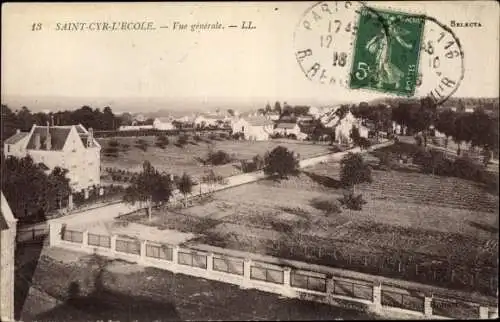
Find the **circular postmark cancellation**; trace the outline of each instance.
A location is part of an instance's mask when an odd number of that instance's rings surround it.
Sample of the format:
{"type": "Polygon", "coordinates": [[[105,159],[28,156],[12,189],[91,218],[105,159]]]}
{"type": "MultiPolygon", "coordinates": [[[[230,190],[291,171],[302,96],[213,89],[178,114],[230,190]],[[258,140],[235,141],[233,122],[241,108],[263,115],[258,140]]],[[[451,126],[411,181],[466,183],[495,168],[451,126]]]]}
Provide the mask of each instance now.
{"type": "Polygon", "coordinates": [[[358,1],[332,1],[316,3],[306,11],[299,22],[294,33],[295,53],[298,64],[309,80],[332,86],[332,88],[364,89],[403,96],[429,96],[439,105],[458,89],[464,73],[463,53],[459,40],[449,28],[435,19],[425,15],[399,12],[370,7],[358,1]]]}

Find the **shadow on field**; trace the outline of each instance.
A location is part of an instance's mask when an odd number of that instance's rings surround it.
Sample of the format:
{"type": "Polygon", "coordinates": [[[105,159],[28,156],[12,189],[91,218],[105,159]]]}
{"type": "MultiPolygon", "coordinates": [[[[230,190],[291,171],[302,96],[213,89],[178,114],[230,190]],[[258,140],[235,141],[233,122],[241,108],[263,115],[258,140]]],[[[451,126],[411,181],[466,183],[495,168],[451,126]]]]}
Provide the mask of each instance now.
{"type": "Polygon", "coordinates": [[[489,225],[472,221],[468,221],[467,223],[471,226],[477,229],[485,231],[493,234],[497,234],[499,232],[499,228],[492,225],[489,225]]]}
{"type": "Polygon", "coordinates": [[[343,188],[343,187],[340,181],[330,177],[316,174],[306,171],[302,171],[302,172],[315,182],[328,188],[340,189],[343,188]]]}
{"type": "Polygon", "coordinates": [[[131,295],[111,290],[104,285],[103,277],[108,261],[97,256],[93,256],[91,266],[97,265],[97,271],[93,280],[93,287],[92,292],[86,294],[82,290],[78,281],[71,282],[68,287],[66,300],[62,303],[50,310],[42,313],[36,316],[34,320],[61,321],[90,321],[94,320],[109,321],[181,321],[180,317],[174,304],[163,300],[160,301],[151,299],[150,296],[131,295]]]}
{"type": "MultiPolygon", "coordinates": [[[[39,262],[44,245],[45,239],[49,238],[47,235],[38,235],[38,229],[28,229],[18,225],[17,232],[17,238],[21,241],[16,241],[15,250],[15,264],[14,287],[14,317],[19,320],[22,311],[32,283],[33,277],[39,262]]],[[[44,210],[40,209],[37,213],[34,221],[32,222],[41,223],[46,222],[47,218],[44,210]]]]}

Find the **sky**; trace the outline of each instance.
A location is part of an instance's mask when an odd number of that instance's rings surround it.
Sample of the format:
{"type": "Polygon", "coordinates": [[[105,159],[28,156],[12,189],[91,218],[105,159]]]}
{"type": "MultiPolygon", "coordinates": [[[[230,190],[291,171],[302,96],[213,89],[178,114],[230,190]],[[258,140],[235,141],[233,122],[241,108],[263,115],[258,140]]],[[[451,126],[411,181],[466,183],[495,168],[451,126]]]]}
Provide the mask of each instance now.
{"type": "MultiPolygon", "coordinates": [[[[260,107],[267,102],[284,101],[294,104],[329,104],[337,102],[369,100],[381,95],[370,91],[336,88],[308,80],[299,67],[295,55],[294,31],[305,11],[315,3],[308,2],[192,3],[186,3],[30,4],[14,3],[2,4],[2,19],[1,96],[3,104],[24,105],[34,108],[77,108],[85,104],[100,107],[109,105],[115,110],[148,110],[189,108],[193,106],[211,108],[216,107],[260,107]],[[56,31],[56,24],[70,22],[99,22],[144,21],[152,22],[157,30],[100,32],[94,31],[56,31]],[[231,29],[193,32],[172,30],[172,24],[176,21],[190,25],[197,22],[220,23],[226,26],[232,24],[238,25],[250,19],[256,30],[231,29]],[[33,23],[42,23],[42,30],[32,31],[33,23]],[[161,29],[160,25],[168,25],[170,29],[161,29]]],[[[477,1],[445,2],[399,3],[385,2],[371,5],[411,12],[427,13],[448,26],[452,20],[464,22],[481,22],[481,27],[458,27],[452,29],[462,43],[465,59],[465,72],[463,81],[454,95],[458,97],[498,97],[499,43],[499,8],[497,3],[477,1]]]]}

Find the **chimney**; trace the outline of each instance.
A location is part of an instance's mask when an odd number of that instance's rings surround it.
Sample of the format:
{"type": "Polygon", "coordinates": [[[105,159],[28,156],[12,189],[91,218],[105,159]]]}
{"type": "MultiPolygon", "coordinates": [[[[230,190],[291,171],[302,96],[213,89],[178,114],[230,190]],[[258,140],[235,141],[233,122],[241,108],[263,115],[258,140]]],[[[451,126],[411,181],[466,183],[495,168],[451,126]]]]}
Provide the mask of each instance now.
{"type": "Polygon", "coordinates": [[[45,146],[46,150],[51,150],[51,141],[50,126],[48,120],[47,123],[47,131],[46,135],[45,146]]]}
{"type": "Polygon", "coordinates": [[[38,150],[40,149],[41,145],[40,138],[40,134],[38,133],[34,133],[35,137],[34,138],[35,149],[38,150]]]}
{"type": "Polygon", "coordinates": [[[91,128],[88,129],[87,143],[87,147],[91,147],[93,144],[93,129],[91,128]]]}

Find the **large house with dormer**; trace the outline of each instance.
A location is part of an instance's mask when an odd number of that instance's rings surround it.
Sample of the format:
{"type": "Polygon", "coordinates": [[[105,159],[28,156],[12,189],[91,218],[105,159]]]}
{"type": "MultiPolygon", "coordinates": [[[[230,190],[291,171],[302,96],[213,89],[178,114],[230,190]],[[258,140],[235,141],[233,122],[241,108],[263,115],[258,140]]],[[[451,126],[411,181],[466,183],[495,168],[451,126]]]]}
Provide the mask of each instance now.
{"type": "Polygon", "coordinates": [[[48,171],[56,167],[64,168],[68,170],[67,176],[70,180],[71,188],[75,191],[87,190],[87,188],[100,185],[100,153],[101,147],[93,135],[92,129],[87,130],[81,124],[68,126],[45,126],[34,125],[29,132],[19,132],[4,141],[4,151],[5,157],[13,156],[20,158],[30,155],[36,163],[42,163],[48,171]]]}

